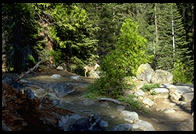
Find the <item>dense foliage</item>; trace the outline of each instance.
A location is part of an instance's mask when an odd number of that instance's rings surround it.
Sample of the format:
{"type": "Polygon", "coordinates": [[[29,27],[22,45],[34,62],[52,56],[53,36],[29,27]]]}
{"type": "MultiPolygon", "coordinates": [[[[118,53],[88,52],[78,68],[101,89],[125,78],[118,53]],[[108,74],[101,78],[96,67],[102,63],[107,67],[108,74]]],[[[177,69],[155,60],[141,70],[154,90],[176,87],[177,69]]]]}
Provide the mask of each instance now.
{"type": "Polygon", "coordinates": [[[112,96],[117,96],[124,93],[122,91],[128,87],[121,82],[125,76],[134,76],[139,65],[143,63],[151,63],[153,69],[162,69],[171,71],[174,76],[174,82],[179,83],[185,83],[194,81],[194,27],[194,4],[192,3],[113,3],[27,3],[20,3],[8,4],[2,3],[2,57],[3,62],[2,66],[5,71],[9,72],[13,71],[19,73],[27,70],[33,66],[42,59],[46,59],[49,64],[56,67],[65,63],[68,70],[84,76],[84,71],[83,67],[96,61],[101,64],[102,73],[101,78],[97,80],[97,84],[94,88],[100,89],[100,93],[112,96]]]}
{"type": "Polygon", "coordinates": [[[104,59],[101,65],[101,70],[102,68],[103,73],[99,81],[101,82],[100,87],[101,85],[100,90],[107,90],[103,93],[108,93],[106,94],[110,96],[117,97],[118,95],[122,95],[123,91],[125,88],[124,84],[122,84],[123,78],[127,76],[131,76],[135,75],[137,70],[136,70],[139,66],[140,64],[150,62],[151,57],[146,54],[146,39],[145,39],[139,35],[137,30],[138,26],[134,21],[129,18],[125,20],[126,21],[122,24],[121,33],[121,34],[118,40],[115,50],[111,51],[104,59]]]}

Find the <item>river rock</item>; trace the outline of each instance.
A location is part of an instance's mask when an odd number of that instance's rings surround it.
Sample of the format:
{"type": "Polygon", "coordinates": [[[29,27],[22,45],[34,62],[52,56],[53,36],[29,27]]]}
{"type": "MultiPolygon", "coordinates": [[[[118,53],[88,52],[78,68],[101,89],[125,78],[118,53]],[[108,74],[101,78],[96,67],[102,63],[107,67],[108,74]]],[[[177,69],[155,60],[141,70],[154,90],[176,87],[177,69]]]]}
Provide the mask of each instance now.
{"type": "Polygon", "coordinates": [[[191,88],[188,86],[176,86],[176,89],[177,91],[182,93],[183,94],[190,92],[192,92],[191,88]]]}
{"type": "Polygon", "coordinates": [[[169,90],[166,88],[154,88],[154,89],[150,91],[154,92],[153,91],[158,94],[159,93],[169,93],[169,90]]]}
{"type": "Polygon", "coordinates": [[[146,94],[140,89],[136,91],[135,91],[134,95],[139,96],[144,96],[146,94]]]}
{"type": "Polygon", "coordinates": [[[155,130],[151,123],[147,122],[148,121],[138,120],[137,122],[133,124],[133,130],[137,130],[140,129],[138,130],[149,131],[155,131],[155,130]]]}
{"type": "Polygon", "coordinates": [[[173,83],[173,76],[170,72],[163,70],[156,70],[154,74],[152,75],[151,80],[152,83],[169,84],[173,83]]]}
{"type": "Polygon", "coordinates": [[[75,80],[79,80],[80,78],[80,76],[71,76],[70,78],[75,80]]]}
{"type": "Polygon", "coordinates": [[[148,63],[144,64],[141,64],[138,69],[136,73],[136,75],[137,79],[145,81],[150,82],[151,78],[154,73],[154,71],[148,63]]]}
{"type": "Polygon", "coordinates": [[[124,111],[121,111],[121,115],[123,115],[125,120],[131,123],[132,123],[137,120],[139,120],[139,117],[137,113],[135,112],[131,112],[126,110],[122,110],[124,111]]]}
{"type": "Polygon", "coordinates": [[[151,106],[155,104],[154,103],[151,99],[147,98],[144,98],[143,101],[143,103],[149,105],[147,106],[151,106]]]}
{"type": "Polygon", "coordinates": [[[189,92],[191,93],[186,93],[182,95],[182,101],[188,102],[188,103],[192,101],[194,97],[194,92],[189,92]]]}
{"type": "Polygon", "coordinates": [[[176,89],[176,86],[172,84],[161,84],[160,87],[163,87],[169,89],[176,89]]]}
{"type": "Polygon", "coordinates": [[[57,69],[58,70],[63,70],[63,67],[62,66],[58,66],[57,69]]]}
{"type": "Polygon", "coordinates": [[[27,88],[25,91],[25,93],[26,93],[28,98],[30,99],[34,99],[36,95],[35,94],[31,89],[27,88]]]}
{"type": "Polygon", "coordinates": [[[133,126],[130,124],[120,124],[112,128],[112,131],[131,131],[133,126]]]}
{"type": "Polygon", "coordinates": [[[61,75],[57,74],[53,74],[52,76],[49,76],[54,79],[58,79],[61,78],[61,75]]]}

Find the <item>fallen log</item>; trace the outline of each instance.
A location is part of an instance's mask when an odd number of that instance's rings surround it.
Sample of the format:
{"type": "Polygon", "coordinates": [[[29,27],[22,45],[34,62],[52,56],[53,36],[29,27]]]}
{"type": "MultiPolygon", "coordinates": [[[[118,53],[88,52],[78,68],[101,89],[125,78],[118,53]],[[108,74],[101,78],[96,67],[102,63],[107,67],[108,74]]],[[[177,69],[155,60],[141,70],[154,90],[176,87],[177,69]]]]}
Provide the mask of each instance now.
{"type": "Polygon", "coordinates": [[[116,104],[119,104],[120,106],[121,102],[120,101],[110,98],[99,98],[96,100],[101,101],[108,101],[112,102],[116,104]]]}
{"type": "Polygon", "coordinates": [[[23,73],[20,75],[19,76],[16,80],[17,81],[18,81],[24,77],[26,75],[32,72],[36,69],[37,69],[40,64],[46,61],[47,60],[42,60],[40,61],[32,68],[27,71],[28,72],[23,73]]]}

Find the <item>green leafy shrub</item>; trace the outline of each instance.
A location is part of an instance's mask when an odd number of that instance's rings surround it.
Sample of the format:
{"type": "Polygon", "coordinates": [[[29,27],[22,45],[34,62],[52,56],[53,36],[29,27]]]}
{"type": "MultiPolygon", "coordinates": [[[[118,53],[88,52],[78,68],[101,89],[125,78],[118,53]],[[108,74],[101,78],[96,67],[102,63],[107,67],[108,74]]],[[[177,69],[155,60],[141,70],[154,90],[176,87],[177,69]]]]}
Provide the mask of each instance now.
{"type": "Polygon", "coordinates": [[[145,92],[149,91],[154,88],[159,88],[160,86],[160,84],[158,83],[154,83],[156,84],[144,84],[144,85],[141,89],[145,92]]]}
{"type": "Polygon", "coordinates": [[[100,76],[99,85],[100,85],[99,90],[101,90],[105,92],[105,94],[109,95],[114,98],[120,95],[123,95],[126,86],[123,82],[124,77],[128,76],[132,76],[136,74],[137,68],[138,68],[140,64],[150,62],[150,61],[152,57],[148,56],[146,53],[146,39],[142,37],[139,35],[137,30],[138,26],[134,21],[129,18],[125,20],[125,21],[122,25],[121,30],[121,34],[118,40],[116,47],[116,49],[110,52],[104,59],[101,65],[101,69],[104,74],[100,76]]]}
{"type": "Polygon", "coordinates": [[[187,81],[185,73],[187,72],[185,72],[186,70],[184,68],[185,65],[181,62],[178,60],[177,60],[174,65],[174,68],[173,68],[171,73],[173,74],[173,82],[176,83],[186,83],[187,81]]]}

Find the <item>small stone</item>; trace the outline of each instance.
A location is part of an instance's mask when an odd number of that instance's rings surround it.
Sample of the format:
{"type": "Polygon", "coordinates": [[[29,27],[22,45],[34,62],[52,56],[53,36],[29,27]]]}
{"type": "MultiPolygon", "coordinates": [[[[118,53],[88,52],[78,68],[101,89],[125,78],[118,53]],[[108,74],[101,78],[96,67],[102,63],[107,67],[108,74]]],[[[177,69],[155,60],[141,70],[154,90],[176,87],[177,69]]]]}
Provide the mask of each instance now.
{"type": "Polygon", "coordinates": [[[57,74],[53,74],[51,77],[51,78],[56,79],[62,78],[61,77],[61,75],[57,74]]]}
{"type": "Polygon", "coordinates": [[[114,131],[131,131],[133,127],[132,126],[131,124],[120,124],[116,126],[111,130],[114,131]]]}
{"type": "Polygon", "coordinates": [[[63,67],[62,66],[58,66],[57,69],[58,70],[63,70],[63,67]]]}
{"type": "Polygon", "coordinates": [[[141,90],[137,90],[134,94],[137,96],[144,96],[146,94],[141,90]]]}
{"type": "Polygon", "coordinates": [[[80,76],[71,76],[70,78],[75,80],[79,80],[80,78],[80,76]]]}
{"type": "Polygon", "coordinates": [[[154,105],[154,103],[151,99],[147,98],[144,98],[143,101],[143,103],[149,105],[150,106],[154,105]]]}

